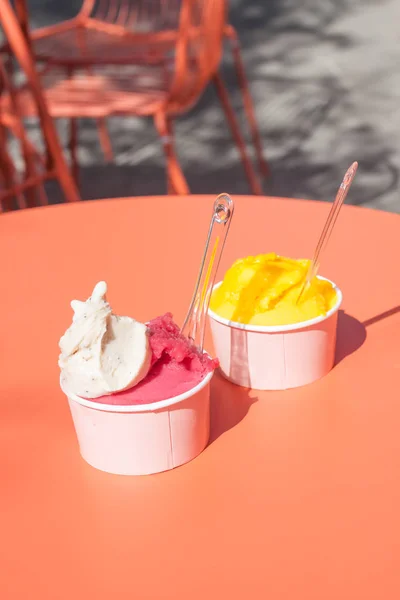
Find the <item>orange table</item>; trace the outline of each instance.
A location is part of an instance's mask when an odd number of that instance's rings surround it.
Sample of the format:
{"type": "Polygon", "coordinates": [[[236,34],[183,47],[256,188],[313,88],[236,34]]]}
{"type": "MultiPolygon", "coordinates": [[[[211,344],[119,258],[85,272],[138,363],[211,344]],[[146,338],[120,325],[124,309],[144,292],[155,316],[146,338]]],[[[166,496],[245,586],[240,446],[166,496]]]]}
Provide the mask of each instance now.
{"type": "MultiPolygon", "coordinates": [[[[80,203],[2,215],[0,221],[1,291],[0,360],[0,598],[6,600],[139,600],[146,599],[397,600],[400,596],[400,248],[400,216],[349,207],[344,208],[320,270],[339,284],[346,296],[339,324],[338,364],[327,378],[310,386],[286,392],[262,393],[241,389],[215,376],[212,388],[212,433],[210,446],[195,461],[173,471],[154,476],[127,478],[97,472],[80,458],[68,406],[58,386],[57,341],[71,321],[70,298],[86,299],[98,279],[109,283],[109,299],[117,314],[129,314],[144,320],[171,309],[180,323],[188,306],[209,221],[213,197],[170,198],[160,197],[80,203]]],[[[236,257],[273,250],[289,256],[310,256],[329,208],[326,204],[282,199],[239,197],[221,269],[225,269],[236,257]]]]}

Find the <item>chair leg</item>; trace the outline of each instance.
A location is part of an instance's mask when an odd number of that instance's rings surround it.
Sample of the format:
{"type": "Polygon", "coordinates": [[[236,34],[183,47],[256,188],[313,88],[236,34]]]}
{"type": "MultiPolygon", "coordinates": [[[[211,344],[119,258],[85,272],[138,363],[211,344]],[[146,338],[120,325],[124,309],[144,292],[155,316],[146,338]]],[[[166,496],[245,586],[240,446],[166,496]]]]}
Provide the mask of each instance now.
{"type": "MultiPolygon", "coordinates": [[[[5,150],[5,154],[1,159],[1,163],[5,163],[2,169],[3,177],[7,186],[11,189],[15,182],[15,169],[5,150]]],[[[31,176],[31,166],[30,157],[24,142],[24,138],[19,128],[17,132],[14,129],[14,133],[19,141],[25,164],[25,177],[28,178],[31,176]]],[[[24,194],[19,193],[16,197],[19,209],[35,206],[35,190],[31,189],[27,189],[24,194]]],[[[7,74],[11,81],[14,75],[14,66],[12,53],[9,50],[5,63],[5,67],[7,74]]],[[[7,133],[5,128],[1,126],[0,143],[5,149],[7,144],[7,133]]]]}
{"type": "Polygon", "coordinates": [[[71,172],[66,163],[58,138],[54,122],[48,114],[43,112],[41,115],[41,124],[44,138],[47,150],[47,158],[46,163],[51,165],[51,169],[55,174],[67,202],[73,202],[81,200],[79,192],[71,172]]]}
{"type": "Polygon", "coordinates": [[[262,195],[262,189],[256,173],[247,153],[244,141],[231,104],[227,90],[219,73],[216,73],[213,78],[213,82],[215,86],[222,105],[234,139],[238,147],[246,174],[251,190],[254,195],[262,195]]]}
{"type": "MultiPolygon", "coordinates": [[[[28,148],[22,142],[22,146],[25,164],[25,176],[27,180],[35,178],[35,170],[34,159],[30,153],[28,148]]],[[[36,206],[38,198],[40,204],[40,195],[38,195],[38,190],[33,188],[25,190],[26,202],[27,207],[31,207],[36,206]]]]}
{"type": "MultiPolygon", "coordinates": [[[[18,126],[12,130],[19,141],[21,153],[23,157],[25,166],[24,175],[25,180],[35,179],[35,167],[34,158],[31,153],[26,140],[20,126],[18,126]]],[[[23,194],[20,194],[20,198],[17,198],[19,208],[33,207],[37,205],[38,195],[37,189],[31,188],[27,188],[23,194]],[[22,205],[20,204],[22,199],[22,205]]]]}
{"type": "Polygon", "coordinates": [[[73,202],[81,200],[79,193],[74,180],[63,159],[61,163],[57,160],[55,163],[55,165],[57,176],[59,182],[65,197],[68,202],[73,202]]]}
{"type": "MultiPolygon", "coordinates": [[[[81,200],[77,185],[71,172],[67,165],[57,138],[56,130],[49,127],[49,123],[52,126],[51,119],[46,116],[43,122],[44,122],[44,136],[46,140],[49,151],[49,156],[51,159],[52,167],[67,202],[73,202],[81,200]]],[[[76,126],[71,124],[71,130],[76,126]]],[[[71,138],[70,140],[70,149],[71,147],[71,138]]]]}
{"type": "MultiPolygon", "coordinates": [[[[46,161],[41,161],[39,156],[33,145],[27,137],[25,137],[22,123],[16,119],[9,120],[9,127],[11,132],[19,141],[25,164],[25,181],[30,181],[32,186],[28,186],[24,193],[21,192],[16,196],[19,208],[24,208],[34,206],[38,204],[42,206],[47,204],[47,199],[43,183],[38,184],[35,189],[34,181],[40,179],[37,174],[37,166],[42,162],[43,167],[46,161]]],[[[4,142],[0,142],[1,146],[4,142]]]]}
{"type": "MultiPolygon", "coordinates": [[[[12,162],[6,150],[6,134],[2,125],[0,128],[0,177],[2,185],[5,189],[2,195],[4,197],[0,201],[0,212],[6,212],[12,210],[12,196],[8,194],[8,191],[13,189],[15,182],[15,170],[12,162]]],[[[21,195],[17,200],[19,208],[26,208],[26,203],[24,197],[21,195]]]]}
{"type": "Polygon", "coordinates": [[[169,177],[167,177],[167,194],[170,195],[179,195],[176,191],[174,186],[173,183],[169,177]]]}
{"type": "MultiPolygon", "coordinates": [[[[180,195],[179,184],[177,189],[174,184],[174,179],[171,175],[171,169],[167,167],[167,191],[168,195],[180,195]]],[[[174,131],[172,121],[166,119],[166,125],[168,130],[168,134],[167,141],[169,140],[170,145],[174,154],[174,146],[173,148],[174,140],[174,131]]],[[[176,156],[176,162],[179,168],[178,160],[176,156]]],[[[163,143],[164,149],[168,150],[164,144],[164,140],[163,143]]],[[[190,192],[187,190],[185,194],[190,192]]],[[[182,175],[183,177],[183,172],[182,175]]],[[[185,182],[186,184],[186,179],[185,182]]]]}
{"type": "Polygon", "coordinates": [[[188,185],[181,168],[174,148],[172,123],[170,118],[164,113],[157,113],[154,117],[155,126],[160,136],[163,146],[166,159],[167,178],[168,194],[174,193],[178,195],[189,195],[190,191],[188,185]]]}
{"type": "Polygon", "coordinates": [[[70,118],[70,129],[69,148],[71,163],[71,169],[72,175],[77,186],[79,189],[79,165],[77,155],[78,128],[78,123],[76,118],[70,118]]]}
{"type": "MultiPolygon", "coordinates": [[[[16,170],[12,161],[7,151],[7,130],[1,123],[0,128],[0,166],[1,178],[6,190],[12,190],[16,183],[16,170]]],[[[19,209],[22,209],[27,207],[26,197],[21,193],[15,195],[19,209]]],[[[6,194],[3,203],[3,211],[12,210],[12,196],[6,194]]]]}
{"type": "Polygon", "coordinates": [[[99,136],[100,143],[105,159],[108,163],[113,161],[113,152],[111,140],[107,128],[107,124],[105,119],[99,118],[95,120],[99,136]]]}
{"type": "Polygon", "coordinates": [[[233,27],[230,26],[226,33],[231,42],[234,61],[237,76],[243,99],[244,106],[251,132],[253,142],[258,160],[260,173],[265,176],[269,174],[270,170],[268,164],[263,156],[262,143],[258,125],[256,120],[253,102],[251,96],[242,58],[241,54],[240,45],[237,34],[233,27]]]}

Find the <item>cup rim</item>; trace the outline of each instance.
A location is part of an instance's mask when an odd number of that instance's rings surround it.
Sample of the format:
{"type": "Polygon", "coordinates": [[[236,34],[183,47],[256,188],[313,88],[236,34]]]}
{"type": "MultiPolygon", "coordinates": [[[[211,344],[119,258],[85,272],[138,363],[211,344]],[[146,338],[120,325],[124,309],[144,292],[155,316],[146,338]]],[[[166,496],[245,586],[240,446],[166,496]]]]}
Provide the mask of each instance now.
{"type": "Polygon", "coordinates": [[[214,369],[204,377],[197,385],[186,392],[161,401],[146,404],[124,405],[104,404],[91,400],[82,398],[75,394],[67,391],[62,385],[60,377],[60,386],[64,394],[71,400],[85,407],[105,412],[122,413],[132,413],[155,412],[161,409],[180,403],[189,398],[195,395],[208,385],[215,371],[214,369]]]}
{"type": "MultiPolygon", "coordinates": [[[[209,308],[208,311],[209,318],[222,324],[232,328],[248,331],[262,333],[280,333],[298,330],[308,328],[326,320],[338,311],[343,301],[343,294],[339,287],[334,282],[327,278],[322,276],[317,276],[318,279],[326,281],[330,283],[335,291],[337,296],[337,300],[334,306],[324,315],[308,320],[286,325],[273,325],[267,326],[246,324],[226,319],[217,314],[209,308]]],[[[222,283],[222,280],[213,286],[213,291],[219,287],[222,283]]]]}

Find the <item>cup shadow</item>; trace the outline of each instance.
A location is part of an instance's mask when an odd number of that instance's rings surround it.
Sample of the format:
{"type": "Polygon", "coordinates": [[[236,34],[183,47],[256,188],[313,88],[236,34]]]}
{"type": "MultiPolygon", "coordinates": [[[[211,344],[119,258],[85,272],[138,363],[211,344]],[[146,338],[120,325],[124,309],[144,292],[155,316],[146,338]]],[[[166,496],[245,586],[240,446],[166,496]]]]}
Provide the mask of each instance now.
{"type": "MultiPolygon", "coordinates": [[[[244,419],[252,405],[258,401],[258,397],[249,395],[257,393],[249,387],[242,387],[232,383],[225,378],[218,370],[212,378],[210,400],[211,422],[209,445],[213,443],[223,434],[237,425],[244,419]]],[[[338,316],[335,361],[335,366],[355,352],[363,345],[367,337],[367,327],[375,323],[400,312],[400,306],[392,309],[363,322],[348,314],[343,310],[339,310],[338,316]]],[[[242,368],[246,369],[246,362],[243,357],[246,353],[246,346],[242,337],[239,332],[237,343],[232,343],[233,353],[237,352],[241,359],[239,362],[242,368]]]]}
{"type": "Polygon", "coordinates": [[[339,364],[344,359],[358,350],[366,340],[367,334],[365,325],[354,317],[348,314],[344,310],[339,310],[337,328],[337,337],[335,359],[335,365],[339,364]]]}
{"type": "Polygon", "coordinates": [[[250,396],[250,392],[257,393],[247,388],[241,387],[228,381],[218,370],[214,376],[211,383],[210,404],[211,422],[209,444],[215,442],[220,436],[240,423],[247,414],[252,404],[256,403],[258,400],[257,396],[250,396]]]}

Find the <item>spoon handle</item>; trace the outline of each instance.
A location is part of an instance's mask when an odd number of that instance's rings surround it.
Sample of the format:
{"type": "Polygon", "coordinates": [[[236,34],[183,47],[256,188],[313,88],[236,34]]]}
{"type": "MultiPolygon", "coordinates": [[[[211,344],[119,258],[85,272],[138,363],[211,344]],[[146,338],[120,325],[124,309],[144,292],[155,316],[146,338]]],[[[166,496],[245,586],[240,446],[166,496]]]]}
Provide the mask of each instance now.
{"type": "Polygon", "coordinates": [[[341,208],[346,198],[359,164],[355,161],[348,169],[338,190],[334,203],[333,203],[326,222],[315,250],[314,255],[306,275],[306,277],[297,301],[298,303],[305,290],[316,275],[319,268],[321,255],[329,240],[341,208]]]}
{"type": "Polygon", "coordinates": [[[203,351],[207,313],[214,281],[229,229],[234,210],[234,202],[228,194],[221,194],[216,199],[213,206],[213,211],[199,273],[188,312],[182,327],[181,332],[203,351]]]}

